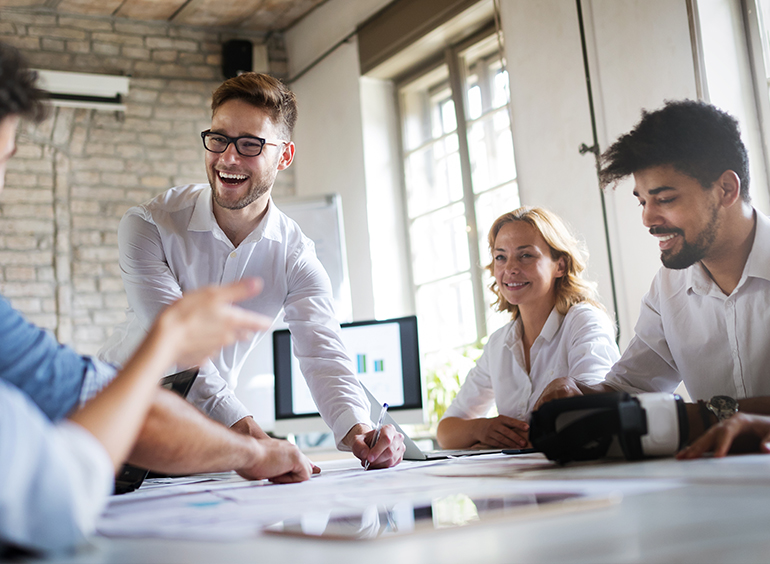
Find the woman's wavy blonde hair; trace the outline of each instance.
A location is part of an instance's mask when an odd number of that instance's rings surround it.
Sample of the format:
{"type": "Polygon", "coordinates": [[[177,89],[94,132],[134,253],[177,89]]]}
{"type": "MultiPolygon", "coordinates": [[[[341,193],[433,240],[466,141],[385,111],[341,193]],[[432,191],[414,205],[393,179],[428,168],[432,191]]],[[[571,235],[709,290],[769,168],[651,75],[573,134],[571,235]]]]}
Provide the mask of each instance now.
{"type": "MultiPolygon", "coordinates": [[[[525,222],[533,227],[540,233],[550,249],[553,261],[564,259],[565,274],[555,281],[556,310],[563,315],[575,304],[586,302],[604,310],[603,306],[599,303],[595,283],[583,279],[582,274],[587,265],[588,253],[584,246],[571,232],[562,220],[555,214],[543,208],[524,206],[514,211],[504,214],[496,219],[489,232],[488,239],[490,252],[494,255],[495,242],[497,235],[504,225],[519,221],[525,222]]],[[[510,303],[500,294],[496,279],[488,286],[497,298],[493,304],[499,312],[509,311],[515,320],[519,313],[518,306],[510,303]]],[[[494,259],[486,268],[494,276],[494,259]]]]}

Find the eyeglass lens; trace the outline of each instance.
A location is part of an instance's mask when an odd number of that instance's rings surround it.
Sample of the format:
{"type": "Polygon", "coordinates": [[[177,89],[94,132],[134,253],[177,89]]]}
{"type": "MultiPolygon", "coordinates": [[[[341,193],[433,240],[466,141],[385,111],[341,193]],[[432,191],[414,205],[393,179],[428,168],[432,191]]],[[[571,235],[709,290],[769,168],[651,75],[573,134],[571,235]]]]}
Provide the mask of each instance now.
{"type": "Polygon", "coordinates": [[[244,156],[257,156],[261,153],[264,143],[260,138],[250,137],[229,138],[220,134],[210,133],[206,133],[203,137],[204,145],[207,150],[218,153],[223,153],[231,142],[235,142],[237,152],[244,156]]]}

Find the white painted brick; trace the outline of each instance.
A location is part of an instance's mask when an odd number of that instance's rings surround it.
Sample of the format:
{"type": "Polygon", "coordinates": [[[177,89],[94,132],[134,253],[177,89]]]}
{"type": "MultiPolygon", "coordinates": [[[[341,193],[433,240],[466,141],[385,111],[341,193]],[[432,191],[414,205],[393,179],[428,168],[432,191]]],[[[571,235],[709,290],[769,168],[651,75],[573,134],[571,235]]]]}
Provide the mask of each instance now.
{"type": "Polygon", "coordinates": [[[35,325],[44,329],[53,330],[56,328],[57,322],[57,316],[52,314],[40,313],[42,314],[31,314],[26,316],[29,321],[35,325]]]}
{"type": "Polygon", "coordinates": [[[3,293],[7,298],[26,297],[32,297],[41,298],[52,295],[52,284],[48,283],[28,282],[21,283],[9,282],[5,282],[3,285],[3,293]]]}
{"type": "MultiPolygon", "coordinates": [[[[118,248],[82,247],[75,250],[75,255],[77,259],[84,261],[100,262],[111,261],[118,261],[118,248]]],[[[115,222],[115,227],[117,227],[117,222],[115,222]]]]}
{"type": "Polygon", "coordinates": [[[36,269],[33,267],[7,267],[5,270],[5,280],[15,282],[28,281],[32,281],[36,280],[36,269]]]}
{"type": "Polygon", "coordinates": [[[37,242],[34,237],[26,236],[6,236],[4,243],[3,249],[17,251],[29,251],[37,249],[37,242]]]}
{"type": "Polygon", "coordinates": [[[53,233],[53,224],[50,220],[16,219],[0,219],[0,234],[33,233],[48,234],[53,233]]]}
{"type": "Polygon", "coordinates": [[[102,295],[97,293],[86,294],[78,293],[73,298],[73,306],[79,308],[86,310],[101,309],[104,303],[102,295]]]}
{"type": "MultiPolygon", "coordinates": [[[[52,203],[53,196],[50,190],[41,190],[33,188],[16,188],[11,186],[9,180],[0,197],[0,205],[6,205],[18,203],[52,203]]],[[[13,184],[18,184],[14,182],[13,184]]]]}
{"type": "Polygon", "coordinates": [[[44,282],[55,282],[55,269],[51,266],[37,266],[36,269],[36,277],[38,281],[44,282]]]}
{"type": "Polygon", "coordinates": [[[72,282],[74,290],[79,293],[83,293],[96,294],[97,290],[96,285],[96,281],[92,278],[84,278],[74,277],[72,282]]]}
{"type": "MultiPolygon", "coordinates": [[[[14,298],[10,299],[11,305],[16,309],[24,314],[30,314],[39,313],[43,311],[42,303],[40,299],[32,298],[14,298]]],[[[5,297],[9,297],[7,293],[5,297]]]]}
{"type": "Polygon", "coordinates": [[[47,205],[40,205],[12,204],[12,205],[3,205],[3,214],[4,218],[25,218],[48,219],[53,219],[53,211],[51,206],[47,205]]]}

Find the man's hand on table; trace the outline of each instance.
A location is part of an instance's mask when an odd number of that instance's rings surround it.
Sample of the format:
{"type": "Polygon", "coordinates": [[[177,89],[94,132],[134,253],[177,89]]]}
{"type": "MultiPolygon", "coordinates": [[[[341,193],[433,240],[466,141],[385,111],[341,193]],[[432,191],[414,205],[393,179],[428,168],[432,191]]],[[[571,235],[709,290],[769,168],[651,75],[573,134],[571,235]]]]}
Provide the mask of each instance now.
{"type": "Polygon", "coordinates": [[[723,457],[734,447],[742,452],[757,452],[770,453],[770,417],[758,415],[751,415],[743,413],[739,413],[713,426],[697,440],[677,454],[677,458],[681,460],[698,458],[711,451],[714,457],[723,457]]]}
{"type": "Polygon", "coordinates": [[[376,445],[369,446],[374,437],[375,431],[365,425],[357,424],[346,435],[342,442],[349,447],[356,458],[362,461],[362,465],[368,460],[370,464],[369,468],[383,468],[395,466],[402,461],[405,450],[403,435],[397,431],[393,425],[384,425],[381,429],[376,445]]]}
{"type": "Polygon", "coordinates": [[[314,474],[320,473],[321,469],[316,466],[294,445],[285,440],[268,438],[258,440],[251,437],[246,438],[251,444],[250,455],[245,466],[236,469],[237,473],[244,478],[252,480],[268,479],[275,483],[289,483],[306,481],[314,474]]]}

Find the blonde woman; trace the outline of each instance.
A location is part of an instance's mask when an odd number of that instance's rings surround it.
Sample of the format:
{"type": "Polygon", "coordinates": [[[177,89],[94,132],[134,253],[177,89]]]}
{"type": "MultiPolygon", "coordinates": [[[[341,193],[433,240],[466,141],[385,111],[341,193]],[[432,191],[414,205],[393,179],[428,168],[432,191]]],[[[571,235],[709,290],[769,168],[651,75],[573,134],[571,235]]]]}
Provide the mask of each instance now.
{"type": "Polygon", "coordinates": [[[495,304],[498,311],[511,313],[511,321],[491,335],[477,364],[469,373],[457,396],[439,423],[437,435],[441,448],[469,448],[473,447],[520,448],[528,446],[528,418],[543,390],[553,379],[568,375],[586,384],[600,381],[619,357],[613,323],[597,300],[595,285],[581,278],[588,258],[576,239],[556,215],[542,208],[523,207],[499,217],[491,227],[488,238],[492,261],[487,267],[495,279],[490,288],[497,298],[495,304]],[[493,405],[497,405],[498,417],[486,417],[493,405]]]}

